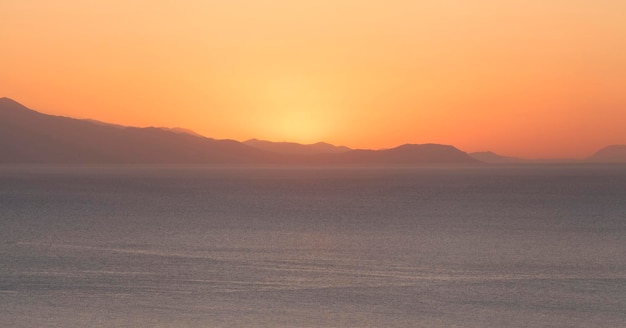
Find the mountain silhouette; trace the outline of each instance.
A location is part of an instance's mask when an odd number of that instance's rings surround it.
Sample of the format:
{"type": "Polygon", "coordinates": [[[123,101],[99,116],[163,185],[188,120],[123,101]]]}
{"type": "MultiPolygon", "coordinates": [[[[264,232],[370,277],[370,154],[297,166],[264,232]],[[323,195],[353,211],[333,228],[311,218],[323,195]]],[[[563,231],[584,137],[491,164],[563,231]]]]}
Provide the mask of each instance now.
{"type": "Polygon", "coordinates": [[[280,154],[291,154],[308,155],[319,154],[342,153],[352,150],[350,148],[343,146],[335,146],[331,144],[320,142],[312,144],[302,144],[290,142],[275,142],[255,139],[251,139],[244,142],[244,144],[263,150],[280,154]]]}
{"type": "Polygon", "coordinates": [[[612,145],[601,149],[586,159],[587,161],[592,162],[617,163],[626,163],[626,145],[612,145]]]}
{"type": "Polygon", "coordinates": [[[267,163],[273,161],[273,157],[259,150],[232,140],[218,140],[165,130],[161,128],[140,128],[119,126],[44,114],[31,110],[8,98],[0,98],[0,162],[7,163],[207,163],[220,164],[243,163],[267,163]]]}
{"type": "Polygon", "coordinates": [[[392,149],[378,150],[373,150],[359,149],[337,154],[332,154],[318,155],[317,160],[334,164],[350,164],[355,165],[364,164],[369,165],[373,164],[384,165],[401,165],[424,164],[477,164],[482,162],[471,157],[466,153],[459,150],[453,146],[436,144],[405,144],[392,149]]]}
{"type": "Polygon", "coordinates": [[[415,145],[409,144],[386,150],[353,150],[324,143],[305,145],[252,140],[243,143],[232,140],[217,140],[201,136],[189,130],[151,127],[144,128],[130,127],[96,121],[49,115],[34,111],[8,98],[0,98],[0,163],[43,163],[76,164],[211,164],[221,165],[242,164],[329,165],[409,165],[432,164],[475,164],[481,162],[452,146],[432,144],[415,145]]]}

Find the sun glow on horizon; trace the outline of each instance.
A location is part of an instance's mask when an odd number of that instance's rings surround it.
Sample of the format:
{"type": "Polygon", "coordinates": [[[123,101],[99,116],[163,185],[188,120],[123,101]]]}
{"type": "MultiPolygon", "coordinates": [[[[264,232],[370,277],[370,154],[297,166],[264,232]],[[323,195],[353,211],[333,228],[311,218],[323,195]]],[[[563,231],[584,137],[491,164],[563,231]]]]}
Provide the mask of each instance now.
{"type": "Polygon", "coordinates": [[[332,130],[336,128],[336,121],[342,111],[340,98],[331,82],[325,81],[323,76],[298,72],[282,72],[278,70],[269,70],[254,74],[248,72],[237,78],[228,93],[247,95],[240,106],[244,107],[248,117],[242,120],[247,121],[250,130],[258,136],[275,141],[285,141],[305,143],[314,143],[327,138],[332,130]]]}
{"type": "Polygon", "coordinates": [[[183,0],[173,3],[142,0],[77,1],[73,0],[0,1],[0,38],[4,45],[0,57],[0,93],[49,114],[83,117],[130,126],[182,126],[212,138],[245,140],[253,138],[308,143],[324,141],[356,148],[386,148],[405,143],[447,143],[466,151],[490,150],[519,157],[580,157],[609,144],[626,143],[626,93],[622,92],[626,83],[626,1],[589,1],[537,0],[521,1],[469,0],[432,2],[367,0],[317,1],[268,0],[214,1],[183,0]]]}

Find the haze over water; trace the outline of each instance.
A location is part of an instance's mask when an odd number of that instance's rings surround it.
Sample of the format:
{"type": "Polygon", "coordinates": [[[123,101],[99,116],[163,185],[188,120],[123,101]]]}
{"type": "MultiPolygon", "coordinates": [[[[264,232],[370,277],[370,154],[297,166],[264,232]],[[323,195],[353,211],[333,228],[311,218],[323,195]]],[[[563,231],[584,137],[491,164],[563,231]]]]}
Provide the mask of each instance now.
{"type": "Polygon", "coordinates": [[[186,167],[1,167],[0,176],[0,327],[224,327],[529,327],[626,327],[626,170],[625,166],[540,165],[536,166],[470,168],[218,168],[186,167]]]}

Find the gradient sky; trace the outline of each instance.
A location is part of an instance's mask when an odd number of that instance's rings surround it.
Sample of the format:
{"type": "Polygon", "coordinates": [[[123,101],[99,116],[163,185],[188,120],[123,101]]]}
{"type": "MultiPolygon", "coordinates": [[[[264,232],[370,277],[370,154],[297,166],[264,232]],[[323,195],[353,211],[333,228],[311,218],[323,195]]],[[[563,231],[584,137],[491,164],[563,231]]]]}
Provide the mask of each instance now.
{"type": "Polygon", "coordinates": [[[449,143],[465,151],[491,150],[506,155],[529,157],[583,157],[608,144],[626,143],[626,0],[384,0],[181,0],[177,1],[129,0],[0,0],[0,96],[10,97],[34,109],[51,114],[95,119],[124,125],[186,127],[209,137],[245,140],[250,138],[303,142],[325,141],[357,148],[384,148],[406,143],[449,143]]]}

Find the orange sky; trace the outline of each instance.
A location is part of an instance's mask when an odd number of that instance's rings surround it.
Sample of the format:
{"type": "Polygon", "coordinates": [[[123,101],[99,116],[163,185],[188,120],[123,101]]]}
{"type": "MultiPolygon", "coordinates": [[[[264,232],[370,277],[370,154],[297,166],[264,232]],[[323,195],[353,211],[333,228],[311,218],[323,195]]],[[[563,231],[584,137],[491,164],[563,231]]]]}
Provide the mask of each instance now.
{"type": "Polygon", "coordinates": [[[405,143],[441,143],[454,145],[465,151],[491,150],[507,155],[527,157],[583,157],[608,144],[626,143],[626,0],[449,0],[427,1],[405,0],[190,0],[168,1],[140,0],[0,0],[0,97],[7,96],[45,113],[100,120],[124,125],[185,127],[214,138],[245,140],[253,137],[278,141],[315,142],[320,140],[352,147],[373,148],[390,147],[405,143]]]}

